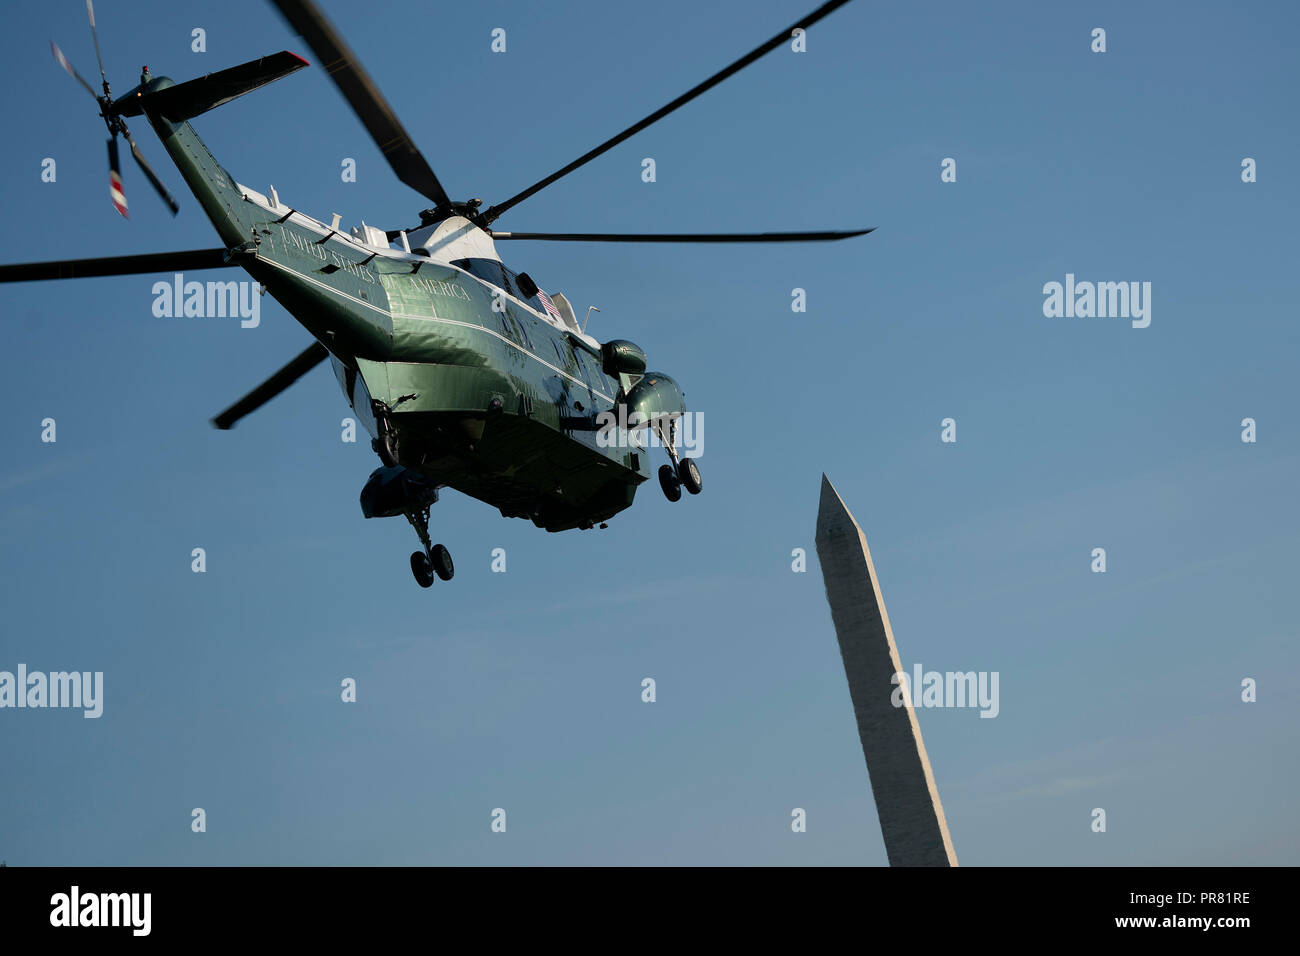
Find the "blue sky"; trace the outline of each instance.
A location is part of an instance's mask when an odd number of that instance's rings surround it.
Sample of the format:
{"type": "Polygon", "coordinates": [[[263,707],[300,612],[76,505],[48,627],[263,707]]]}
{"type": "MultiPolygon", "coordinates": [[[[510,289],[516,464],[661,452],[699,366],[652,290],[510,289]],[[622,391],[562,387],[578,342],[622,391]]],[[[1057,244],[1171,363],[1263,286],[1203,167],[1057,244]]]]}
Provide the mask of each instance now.
{"type": "MultiPolygon", "coordinates": [[[[0,856],[12,864],[884,864],[885,857],[812,540],[821,472],[829,475],[867,532],[905,666],[1000,672],[1000,716],[948,708],[918,714],[962,864],[1295,864],[1300,652],[1291,598],[1297,573],[1296,256],[1296,8],[1289,4],[854,4],[810,30],[806,54],[783,49],[509,213],[498,225],[518,231],[695,231],[879,227],[871,236],[832,245],[750,247],[509,244],[506,263],[596,314],[593,333],[636,340],[705,415],[704,494],[671,506],[652,484],[605,531],[551,535],[452,492],[434,507],[432,534],[456,556],[456,580],[422,592],[406,566],[415,538],[402,520],[364,521],[356,497],[376,461],[366,444],[339,441],[346,403],[324,368],[226,434],[207,420],[308,344],[308,335],[268,299],[257,330],[230,319],[155,319],[151,275],[4,286],[0,301],[7,359],[0,394],[0,669],[104,671],[105,713],[0,710],[0,856]],[[1042,286],[1066,277],[1152,283],[1152,323],[1044,317],[1042,286]],[[1107,53],[1089,52],[1092,28],[1107,29],[1107,53]],[[1107,573],[1090,573],[1092,548],[1107,549],[1107,573]],[[206,548],[208,572],[190,573],[192,548],[206,548]],[[340,702],[342,678],[357,679],[357,703],[340,702]],[[506,548],[508,573],[490,572],[492,549],[506,548]],[[791,572],[792,549],[809,551],[808,573],[791,572]],[[957,159],[957,183],[939,182],[944,157],[957,159]],[[791,833],[793,807],[807,809],[808,832],[791,833]],[[1092,808],[1107,810],[1107,833],[1090,831],[1092,808]],[[207,833],[190,832],[193,807],[206,809],[207,833]],[[1257,160],[1258,182],[1241,182],[1242,158],[1257,160]],[[1241,442],[1242,418],[1257,420],[1258,442],[1241,442]],[[1258,702],[1240,702],[1245,677],[1258,680],[1258,702]],[[939,442],[945,417],[957,420],[957,443],[939,442]],[[507,809],[507,833],[489,831],[495,807],[507,809]],[[657,183],[641,182],[642,158],[656,159],[657,183]],[[657,680],[657,702],[641,702],[642,678],[657,680]],[[57,443],[40,442],[45,417],[57,420],[57,443]],[[807,290],[807,312],[790,311],[793,288],[807,290]]],[[[814,6],[806,2],[325,4],[454,197],[506,198],[688,88],[814,6]],[[494,27],[507,29],[507,53],[489,51],[494,27]]],[[[0,42],[10,146],[1,155],[4,262],[211,247],[216,236],[145,122],[132,132],[183,208],[173,220],[128,163],[129,223],[108,202],[101,120],[48,54],[52,36],[87,78],[97,70],[80,2],[15,7],[0,42]],[[57,182],[40,181],[42,158],[57,160],[57,182]]],[[[196,129],[236,179],[319,217],[398,227],[428,203],[397,182],[323,73],[315,66],[194,121],[196,129]],[[340,182],[343,158],[357,159],[357,182],[340,182]]],[[[134,85],[141,64],[180,81],[286,48],[315,59],[265,2],[99,2],[100,40],[116,93],[134,85]],[[193,28],[206,29],[207,53],[190,52],[193,28]]]]}

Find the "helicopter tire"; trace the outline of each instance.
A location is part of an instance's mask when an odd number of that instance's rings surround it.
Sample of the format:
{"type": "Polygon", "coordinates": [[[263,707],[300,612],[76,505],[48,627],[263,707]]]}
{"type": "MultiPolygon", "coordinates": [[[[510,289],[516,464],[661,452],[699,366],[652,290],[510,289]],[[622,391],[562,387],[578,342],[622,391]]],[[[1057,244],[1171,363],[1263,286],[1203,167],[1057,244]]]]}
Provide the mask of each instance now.
{"type": "Polygon", "coordinates": [[[431,550],[430,565],[433,572],[443,581],[450,581],[454,574],[454,565],[450,553],[446,547],[441,544],[435,544],[431,550]]]}
{"type": "Polygon", "coordinates": [[[660,467],[658,474],[661,487],[666,498],[671,502],[679,501],[682,496],[682,483],[672,466],[665,464],[660,467]]]}
{"type": "Polygon", "coordinates": [[[677,474],[682,485],[691,495],[699,495],[702,490],[702,479],[699,469],[693,459],[684,457],[678,462],[677,474]]]}
{"type": "Polygon", "coordinates": [[[421,551],[411,553],[410,560],[412,572],[418,584],[423,588],[430,588],[434,581],[435,569],[428,555],[421,551]]]}

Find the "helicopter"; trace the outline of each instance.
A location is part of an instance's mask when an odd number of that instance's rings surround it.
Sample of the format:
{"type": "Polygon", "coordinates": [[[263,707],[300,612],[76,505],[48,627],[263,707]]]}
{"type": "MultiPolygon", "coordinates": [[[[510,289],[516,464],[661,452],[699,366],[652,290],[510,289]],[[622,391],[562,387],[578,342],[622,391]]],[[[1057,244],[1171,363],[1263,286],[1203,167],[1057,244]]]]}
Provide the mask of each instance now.
{"type": "Polygon", "coordinates": [[[453,200],[349,46],[311,0],[271,0],[314,54],[402,183],[432,201],[412,227],[385,230],[364,224],[344,232],[338,214],[327,224],[283,202],[273,186],[265,194],[239,183],[220,165],[188,121],[310,64],[287,50],[179,84],[143,69],[138,86],[115,99],[104,71],[91,0],[85,0],[103,88],[98,94],[52,41],[53,58],[95,99],[108,130],[110,197],[120,215],[129,216],[119,162],[118,137],[123,137],[146,180],[175,216],[180,206],[144,158],[128,128],[127,119],[145,117],[220,237],[221,247],[0,266],[0,282],[242,268],[312,336],[311,345],[211,421],[225,431],[327,360],[380,462],[360,492],[364,518],[405,516],[422,545],[410,557],[411,574],[424,589],[455,574],[450,552],[428,536],[431,507],[448,487],[551,532],[595,528],[631,506],[638,487],[650,478],[649,434],[670,458],[657,471],[662,492],[673,503],[703,490],[699,466],[676,450],[676,427],[687,412],[684,391],[670,375],[649,370],[645,351],[625,338],[600,342],[580,327],[568,298],[505,266],[495,243],[522,240],[586,242],[761,242],[836,241],[873,231],[718,233],[563,233],[499,231],[493,225],[505,212],[699,96],[850,1],[832,0],[672,101],[520,192],[484,209],[481,199],[453,200]]]}

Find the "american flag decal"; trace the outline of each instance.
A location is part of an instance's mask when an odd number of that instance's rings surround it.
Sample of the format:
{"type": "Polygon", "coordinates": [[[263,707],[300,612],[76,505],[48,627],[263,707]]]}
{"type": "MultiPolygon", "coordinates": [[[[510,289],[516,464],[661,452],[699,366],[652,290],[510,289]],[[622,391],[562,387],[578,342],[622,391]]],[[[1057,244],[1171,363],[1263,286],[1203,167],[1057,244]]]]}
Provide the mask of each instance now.
{"type": "Polygon", "coordinates": [[[543,291],[539,289],[537,294],[543,305],[546,311],[558,321],[563,322],[561,315],[553,304],[549,296],[543,291]]]}

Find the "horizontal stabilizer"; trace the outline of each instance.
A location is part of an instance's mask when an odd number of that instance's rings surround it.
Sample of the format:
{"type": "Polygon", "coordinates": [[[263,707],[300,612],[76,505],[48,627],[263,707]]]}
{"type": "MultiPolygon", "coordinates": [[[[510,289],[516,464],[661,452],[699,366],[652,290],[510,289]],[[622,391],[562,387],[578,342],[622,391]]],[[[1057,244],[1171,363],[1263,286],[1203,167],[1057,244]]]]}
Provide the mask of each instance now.
{"type": "Polygon", "coordinates": [[[174,122],[182,122],[215,108],[249,92],[309,65],[306,60],[287,50],[150,93],[132,92],[114,104],[115,111],[124,116],[137,116],[146,111],[161,115],[174,122]]]}

